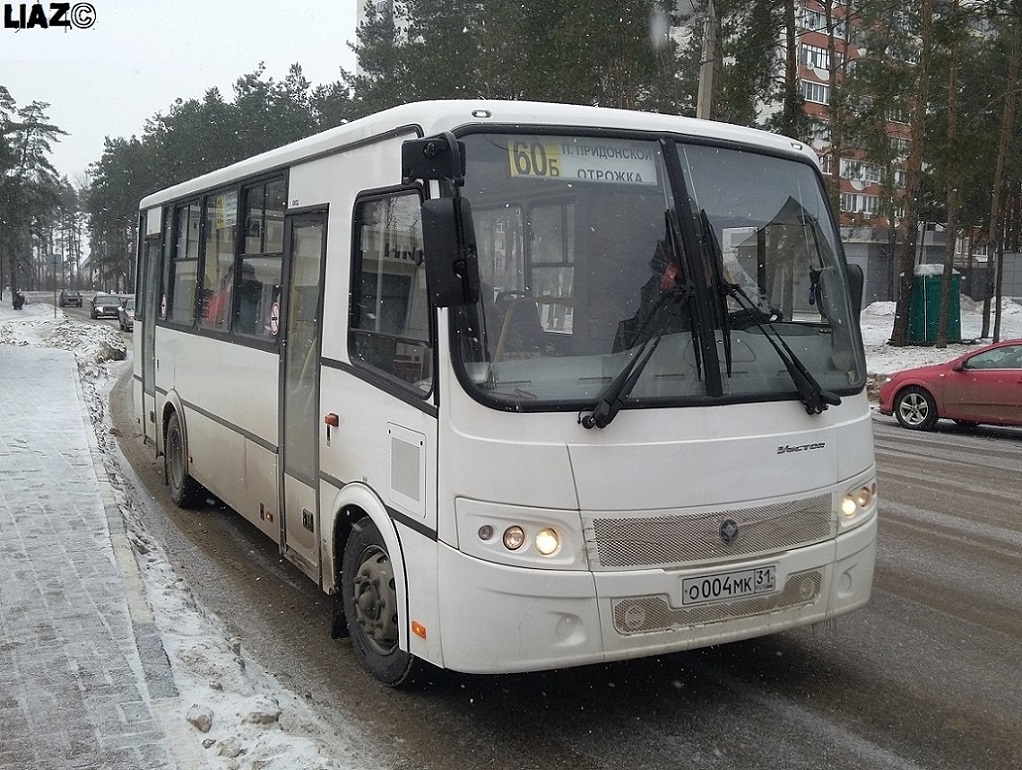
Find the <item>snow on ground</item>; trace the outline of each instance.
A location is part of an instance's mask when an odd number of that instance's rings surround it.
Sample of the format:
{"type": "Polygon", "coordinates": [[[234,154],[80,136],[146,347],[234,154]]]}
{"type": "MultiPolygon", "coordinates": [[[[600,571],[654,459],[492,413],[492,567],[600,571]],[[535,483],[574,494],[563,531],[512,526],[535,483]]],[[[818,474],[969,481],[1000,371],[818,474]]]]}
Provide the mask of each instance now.
{"type": "MultiPolygon", "coordinates": [[[[867,369],[870,374],[879,375],[889,374],[902,369],[944,362],[975,349],[977,345],[989,343],[992,339],[979,340],[982,329],[982,305],[963,295],[961,299],[961,344],[949,344],[947,348],[939,349],[931,346],[893,347],[887,344],[893,329],[895,309],[895,302],[876,302],[863,309],[861,325],[867,360],[867,369]]],[[[1022,306],[1006,299],[1002,302],[1001,340],[1022,338],[1022,306]]],[[[991,331],[993,326],[993,320],[991,316],[991,331]]]]}
{"type": "MultiPolygon", "coordinates": [[[[115,461],[107,462],[138,558],[149,599],[171,663],[182,704],[195,704],[183,718],[198,726],[211,714],[209,732],[190,728],[208,766],[228,770],[269,767],[280,769],[382,767],[381,763],[359,744],[356,730],[341,735],[317,715],[311,706],[281,685],[245,655],[240,643],[232,639],[219,620],[204,611],[167,561],[159,544],[149,537],[129,487],[115,461]]],[[[0,304],[0,344],[55,347],[75,351],[100,446],[110,458],[115,455],[106,403],[110,388],[132,357],[112,324],[92,324],[65,317],[62,311],[39,299],[14,312],[8,299],[0,304]]],[[[864,309],[861,322],[869,373],[875,377],[911,367],[950,360],[980,344],[981,306],[963,295],[961,302],[962,339],[973,342],[950,345],[946,348],[888,346],[894,322],[894,302],[877,302],[864,309]]],[[[1022,306],[1006,301],[1003,307],[1001,339],[1022,338],[1022,306]]]]}
{"type": "Polygon", "coordinates": [[[111,387],[132,359],[123,338],[112,323],[88,323],[68,317],[37,297],[20,311],[14,311],[8,298],[0,304],[0,345],[51,347],[73,351],[77,357],[87,405],[145,585],[146,595],[170,662],[180,701],[179,723],[172,741],[190,735],[195,745],[178,749],[182,757],[195,757],[214,770],[351,770],[355,768],[385,768],[385,764],[368,748],[353,724],[346,730],[321,718],[310,704],[283,686],[249,657],[218,618],[205,611],[182,580],[177,577],[159,544],[146,531],[129,470],[119,467],[106,405],[111,387]]]}

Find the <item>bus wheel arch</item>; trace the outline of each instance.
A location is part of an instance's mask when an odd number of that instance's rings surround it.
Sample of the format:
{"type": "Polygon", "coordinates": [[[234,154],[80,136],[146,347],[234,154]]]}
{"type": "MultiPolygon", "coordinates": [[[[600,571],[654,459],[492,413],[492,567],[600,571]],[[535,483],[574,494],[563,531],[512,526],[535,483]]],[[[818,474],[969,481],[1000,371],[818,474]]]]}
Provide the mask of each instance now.
{"type": "Polygon", "coordinates": [[[342,557],[347,543],[355,523],[368,515],[362,508],[354,505],[347,505],[335,515],[332,526],[332,544],[329,557],[331,564],[329,575],[331,582],[323,587],[334,599],[331,636],[336,639],[350,636],[343,606],[343,598],[341,589],[342,557]]]}
{"type": "Polygon", "coordinates": [[[187,446],[187,435],[182,411],[169,404],[164,409],[163,424],[163,447],[165,479],[171,499],[180,508],[191,508],[197,501],[201,488],[198,482],[189,474],[189,458],[187,446]]]}
{"type": "Polygon", "coordinates": [[[398,687],[410,685],[423,664],[409,651],[406,580],[401,548],[396,531],[384,507],[370,490],[360,485],[348,485],[340,497],[347,498],[334,517],[332,537],[335,581],[334,637],[350,636],[353,648],[363,667],[387,686],[398,687]]]}

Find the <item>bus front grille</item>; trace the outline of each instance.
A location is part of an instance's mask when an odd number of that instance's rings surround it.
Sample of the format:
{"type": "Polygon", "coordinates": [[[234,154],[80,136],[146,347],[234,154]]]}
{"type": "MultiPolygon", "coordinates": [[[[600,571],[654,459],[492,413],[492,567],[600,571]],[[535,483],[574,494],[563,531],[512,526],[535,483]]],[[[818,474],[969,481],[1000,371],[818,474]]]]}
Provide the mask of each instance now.
{"type": "Polygon", "coordinates": [[[627,635],[669,630],[677,628],[708,624],[812,605],[819,599],[823,580],[822,571],[815,570],[789,575],[783,590],[774,594],[735,601],[704,604],[689,608],[671,607],[666,596],[652,596],[620,599],[613,602],[615,628],[621,635],[627,635]]]}
{"type": "Polygon", "coordinates": [[[761,507],[658,516],[593,518],[585,530],[591,566],[594,570],[645,567],[673,567],[702,563],[720,563],[762,554],[776,553],[822,541],[835,536],[836,525],[829,494],[761,507]]]}

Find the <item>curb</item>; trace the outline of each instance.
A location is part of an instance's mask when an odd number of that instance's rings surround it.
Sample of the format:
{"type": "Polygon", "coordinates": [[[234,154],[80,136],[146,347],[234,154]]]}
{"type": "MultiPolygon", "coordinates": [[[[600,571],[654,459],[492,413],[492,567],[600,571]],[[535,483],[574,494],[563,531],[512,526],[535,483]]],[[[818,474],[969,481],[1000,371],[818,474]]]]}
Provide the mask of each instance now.
{"type": "Polygon", "coordinates": [[[183,709],[168,656],[154,618],[152,608],[146,596],[146,588],[126,524],[129,505],[123,493],[117,487],[107,469],[108,459],[100,448],[96,424],[92,419],[76,356],[75,355],[74,380],[100,495],[106,517],[115,562],[122,577],[136,650],[146,688],[150,707],[167,740],[167,746],[178,768],[198,768],[208,765],[185,728],[186,723],[182,718],[183,709]]]}

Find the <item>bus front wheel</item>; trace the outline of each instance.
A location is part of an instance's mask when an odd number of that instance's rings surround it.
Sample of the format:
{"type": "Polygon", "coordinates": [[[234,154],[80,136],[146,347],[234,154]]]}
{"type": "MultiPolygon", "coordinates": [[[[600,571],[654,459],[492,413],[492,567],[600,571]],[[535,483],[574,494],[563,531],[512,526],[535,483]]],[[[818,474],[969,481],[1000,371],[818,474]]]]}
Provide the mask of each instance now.
{"type": "Polygon", "coordinates": [[[187,449],[182,428],[178,414],[174,411],[168,420],[165,437],[165,450],[164,454],[165,468],[165,475],[169,488],[170,497],[177,506],[183,508],[189,508],[195,504],[200,486],[188,473],[188,462],[187,449]]]}
{"type": "Polygon", "coordinates": [[[375,677],[388,686],[397,687],[411,684],[420,663],[413,655],[399,648],[398,597],[392,563],[382,536],[368,516],[359,520],[354,526],[343,553],[341,583],[343,610],[354,649],[364,667],[375,677]]]}

